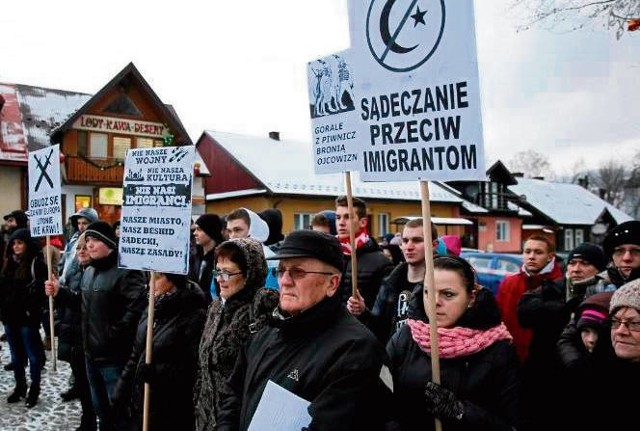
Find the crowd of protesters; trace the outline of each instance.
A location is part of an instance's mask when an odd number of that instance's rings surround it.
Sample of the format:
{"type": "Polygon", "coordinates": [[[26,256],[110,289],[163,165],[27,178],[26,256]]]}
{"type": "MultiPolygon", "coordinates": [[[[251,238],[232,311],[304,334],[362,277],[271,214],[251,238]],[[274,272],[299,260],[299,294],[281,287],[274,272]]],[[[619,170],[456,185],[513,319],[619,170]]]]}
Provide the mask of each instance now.
{"type": "Polygon", "coordinates": [[[556,258],[554,240],[544,235],[533,235],[524,241],[521,271],[504,279],[495,295],[477,283],[473,267],[461,257],[459,236],[438,237],[436,225],[429,223],[432,243],[426,247],[423,219],[410,220],[399,233],[378,241],[370,235],[365,200],[354,197],[351,213],[345,196],[336,197],[335,207],[315,214],[308,229],[282,234],[282,213],[274,208],[257,211],[242,207],[223,215],[202,214],[193,221],[189,274],[151,273],[118,267],[119,223],[112,225],[100,220],[94,208],[83,208],[69,218],[70,231],[58,262],[49,277],[41,239],[31,237],[25,212],[17,210],[5,215],[0,278],[0,315],[12,360],[4,369],[14,373],[15,388],[5,399],[32,409],[38,402],[48,339],[47,295],[54,298],[58,359],[71,363],[72,376],[61,400],[79,399],[83,410],[79,431],[140,430],[146,419],[150,430],[232,430],[265,429],[348,430],[435,430],[437,420],[448,430],[509,430],[621,428],[632,420],[634,398],[623,395],[640,383],[640,220],[621,223],[608,232],[602,244],[582,243],[570,252],[563,268],[556,258]],[[295,395],[306,403],[302,410],[287,410],[279,429],[269,404],[295,395]],[[425,286],[427,248],[432,250],[434,287],[425,286]],[[435,295],[435,323],[428,320],[430,291],[435,295]],[[151,362],[147,360],[147,328],[153,327],[151,362]],[[432,345],[438,341],[438,370],[432,368],[432,345]],[[147,321],[151,294],[153,322],[147,321]]]}

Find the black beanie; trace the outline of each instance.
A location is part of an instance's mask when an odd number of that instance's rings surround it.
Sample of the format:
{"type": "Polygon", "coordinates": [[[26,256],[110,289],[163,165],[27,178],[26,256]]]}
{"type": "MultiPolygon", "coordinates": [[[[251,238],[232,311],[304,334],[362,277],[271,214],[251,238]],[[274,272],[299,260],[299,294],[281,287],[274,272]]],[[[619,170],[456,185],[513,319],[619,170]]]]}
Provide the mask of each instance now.
{"type": "Polygon", "coordinates": [[[579,258],[589,263],[598,269],[598,271],[602,271],[606,268],[607,260],[602,249],[593,243],[585,242],[572,250],[569,254],[567,259],[567,263],[575,258],[579,258]]]}
{"type": "Polygon", "coordinates": [[[282,233],[282,226],[283,222],[282,218],[282,214],[280,210],[276,208],[270,208],[262,211],[258,213],[258,216],[264,220],[267,224],[269,228],[269,236],[264,243],[266,245],[271,245],[283,240],[284,236],[282,233]]]}
{"type": "Polygon", "coordinates": [[[640,221],[633,220],[622,223],[611,230],[606,236],[604,240],[603,246],[605,254],[608,259],[611,259],[614,249],[619,246],[625,244],[629,244],[640,245],[640,221]]]}
{"type": "Polygon", "coordinates": [[[92,237],[99,240],[112,249],[117,249],[117,239],[114,231],[111,225],[106,222],[102,221],[98,221],[89,225],[84,234],[86,238],[92,237]]]}
{"type": "Polygon", "coordinates": [[[222,236],[222,232],[223,224],[221,218],[216,214],[202,214],[194,223],[211,238],[215,241],[216,245],[221,244],[224,240],[222,236]]]}
{"type": "Polygon", "coordinates": [[[42,249],[40,240],[36,237],[32,237],[29,228],[18,228],[9,236],[8,245],[15,240],[20,240],[27,244],[27,246],[31,249],[31,253],[34,254],[42,249]]]}
{"type": "Polygon", "coordinates": [[[9,219],[10,218],[14,218],[16,222],[17,226],[17,228],[26,228],[28,223],[28,218],[25,212],[26,211],[19,210],[15,210],[8,214],[7,214],[3,217],[5,221],[9,219]]]}

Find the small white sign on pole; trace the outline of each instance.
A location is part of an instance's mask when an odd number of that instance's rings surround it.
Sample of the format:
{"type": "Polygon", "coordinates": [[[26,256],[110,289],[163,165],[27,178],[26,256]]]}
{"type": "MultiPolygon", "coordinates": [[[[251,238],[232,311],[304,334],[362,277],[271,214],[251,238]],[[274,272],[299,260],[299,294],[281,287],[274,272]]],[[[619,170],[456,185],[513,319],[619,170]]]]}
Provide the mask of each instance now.
{"type": "Polygon", "coordinates": [[[338,173],[357,169],[361,153],[360,143],[363,138],[357,130],[359,122],[358,113],[355,104],[357,99],[354,93],[354,82],[356,77],[350,64],[350,52],[346,50],[308,63],[307,67],[309,98],[309,104],[312,127],[312,135],[315,173],[319,174],[338,173]]]}
{"type": "Polygon", "coordinates": [[[359,133],[364,137],[364,151],[359,161],[360,178],[367,181],[430,180],[478,180],[486,178],[485,169],[479,77],[476,51],[473,0],[446,1],[442,0],[379,0],[357,1],[349,1],[349,15],[352,64],[359,77],[355,88],[357,113],[361,120],[359,133]]]}
{"type": "Polygon", "coordinates": [[[29,196],[28,209],[31,235],[35,237],[58,235],[63,233],[62,218],[62,211],[60,199],[61,187],[59,145],[55,145],[35,151],[29,152],[28,157],[29,196]]]}
{"type": "Polygon", "coordinates": [[[143,148],[128,150],[125,160],[125,172],[123,184],[123,201],[120,230],[121,234],[119,242],[119,266],[125,268],[184,274],[188,273],[192,200],[193,167],[195,154],[194,146],[143,148]]]}

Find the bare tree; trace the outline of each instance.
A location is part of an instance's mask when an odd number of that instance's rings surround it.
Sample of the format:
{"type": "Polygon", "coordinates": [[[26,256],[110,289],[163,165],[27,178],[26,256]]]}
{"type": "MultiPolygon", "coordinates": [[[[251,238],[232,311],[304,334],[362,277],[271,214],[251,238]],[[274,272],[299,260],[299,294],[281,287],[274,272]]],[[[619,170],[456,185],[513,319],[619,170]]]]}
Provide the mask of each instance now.
{"type": "Polygon", "coordinates": [[[619,207],[622,202],[624,195],[624,188],[626,183],[627,169],[621,162],[613,160],[609,160],[599,167],[595,175],[594,181],[594,185],[598,187],[600,191],[600,197],[614,206],[619,207]]]}
{"type": "Polygon", "coordinates": [[[640,0],[512,0],[512,7],[514,11],[521,11],[525,16],[523,23],[517,25],[518,30],[525,30],[535,26],[541,26],[558,31],[571,31],[580,29],[589,25],[598,24],[615,32],[618,39],[623,35],[628,26],[630,31],[638,24],[637,20],[640,19],[640,0]]]}
{"type": "Polygon", "coordinates": [[[550,162],[546,156],[534,150],[527,150],[516,153],[508,162],[508,167],[511,172],[519,172],[523,173],[525,177],[543,177],[546,179],[552,179],[553,175],[552,174],[550,162]]]}
{"type": "Polygon", "coordinates": [[[624,187],[624,206],[623,210],[636,219],[640,219],[640,151],[637,151],[633,159],[633,164],[630,175],[624,187]]]}

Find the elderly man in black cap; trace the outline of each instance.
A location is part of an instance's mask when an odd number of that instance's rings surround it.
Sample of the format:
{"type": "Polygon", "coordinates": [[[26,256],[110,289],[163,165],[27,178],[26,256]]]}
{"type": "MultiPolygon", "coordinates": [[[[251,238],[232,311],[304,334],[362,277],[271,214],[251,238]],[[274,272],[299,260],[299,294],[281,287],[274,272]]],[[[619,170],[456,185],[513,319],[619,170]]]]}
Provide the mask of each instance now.
{"type": "MultiPolygon", "coordinates": [[[[274,259],[280,259],[276,270],[280,288],[279,306],[273,311],[273,321],[255,335],[240,356],[236,367],[225,388],[225,394],[217,430],[247,430],[259,405],[275,402],[272,398],[262,396],[269,381],[304,399],[310,403],[307,409],[310,419],[309,429],[324,429],[341,430],[362,429],[373,430],[382,428],[384,422],[379,416],[383,410],[380,403],[385,399],[385,388],[379,377],[385,355],[383,345],[342,306],[338,292],[343,266],[343,257],[340,245],[336,238],[324,233],[307,230],[294,231],[287,236],[274,259]]],[[[262,423],[255,426],[276,426],[262,423]]]]}
{"type": "MultiPolygon", "coordinates": [[[[111,430],[118,418],[114,418],[111,411],[111,399],[114,389],[132,349],[136,328],[147,302],[145,280],[142,271],[118,268],[117,239],[111,225],[101,220],[89,225],[84,233],[87,250],[91,260],[81,279],[81,325],[88,380],[95,412],[100,421],[100,430],[111,430]]],[[[56,296],[61,290],[57,281],[45,281],[45,290],[48,295],[56,296]]]]}

